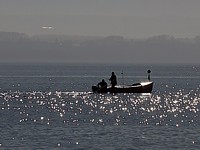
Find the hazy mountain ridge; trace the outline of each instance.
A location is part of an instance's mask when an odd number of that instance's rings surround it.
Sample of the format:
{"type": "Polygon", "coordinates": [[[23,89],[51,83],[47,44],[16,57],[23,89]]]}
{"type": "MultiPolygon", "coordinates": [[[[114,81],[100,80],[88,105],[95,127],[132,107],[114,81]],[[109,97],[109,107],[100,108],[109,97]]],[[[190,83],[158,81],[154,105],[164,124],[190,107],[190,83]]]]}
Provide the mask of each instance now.
{"type": "Polygon", "coordinates": [[[156,62],[165,63],[199,63],[199,59],[198,57],[200,54],[199,50],[200,48],[200,36],[193,38],[176,38],[172,36],[166,35],[161,35],[143,39],[127,39],[123,37],[119,36],[98,37],[92,36],[78,36],[56,35],[45,35],[29,36],[23,33],[9,32],[0,32],[0,48],[1,54],[0,58],[1,62],[11,62],[9,61],[18,62],[108,62],[141,63],[158,63],[156,62]]]}

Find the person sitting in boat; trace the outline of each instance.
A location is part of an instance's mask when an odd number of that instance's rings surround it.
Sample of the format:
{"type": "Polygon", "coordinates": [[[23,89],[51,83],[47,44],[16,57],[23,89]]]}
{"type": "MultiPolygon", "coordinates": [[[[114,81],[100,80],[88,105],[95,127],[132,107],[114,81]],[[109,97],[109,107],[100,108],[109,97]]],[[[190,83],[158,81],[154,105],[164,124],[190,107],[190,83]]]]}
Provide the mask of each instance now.
{"type": "Polygon", "coordinates": [[[112,74],[109,80],[110,81],[111,81],[112,88],[116,87],[114,86],[117,85],[117,78],[114,72],[112,72],[112,74]]]}
{"type": "Polygon", "coordinates": [[[102,91],[106,92],[107,90],[107,84],[103,78],[102,81],[97,84],[98,88],[102,91]]]}

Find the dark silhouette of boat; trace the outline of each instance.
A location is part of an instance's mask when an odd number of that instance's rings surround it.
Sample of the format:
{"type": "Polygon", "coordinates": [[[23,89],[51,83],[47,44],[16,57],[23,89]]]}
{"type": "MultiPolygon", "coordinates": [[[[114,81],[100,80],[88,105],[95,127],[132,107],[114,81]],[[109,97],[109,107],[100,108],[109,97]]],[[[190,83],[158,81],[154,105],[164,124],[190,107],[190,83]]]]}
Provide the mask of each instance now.
{"type": "MultiPolygon", "coordinates": [[[[102,87],[96,86],[92,86],[92,91],[95,93],[151,93],[153,88],[153,83],[154,82],[150,81],[150,76],[151,70],[149,70],[147,71],[148,75],[148,81],[144,82],[137,83],[130,85],[120,85],[112,87],[112,86],[107,87],[107,85],[102,87]]],[[[122,74],[123,76],[123,73],[122,74]]]]}
{"type": "Polygon", "coordinates": [[[119,85],[114,87],[102,88],[98,88],[98,86],[92,86],[92,91],[95,93],[151,93],[153,88],[153,82],[149,81],[146,82],[136,83],[132,85],[119,85]]]}

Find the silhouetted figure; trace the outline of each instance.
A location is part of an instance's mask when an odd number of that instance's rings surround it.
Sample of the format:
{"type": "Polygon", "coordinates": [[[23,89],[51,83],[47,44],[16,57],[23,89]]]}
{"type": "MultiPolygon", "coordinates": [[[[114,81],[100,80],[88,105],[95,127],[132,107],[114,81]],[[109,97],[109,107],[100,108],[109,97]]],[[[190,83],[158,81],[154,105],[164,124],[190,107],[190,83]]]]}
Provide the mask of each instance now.
{"type": "Polygon", "coordinates": [[[107,92],[107,84],[103,78],[102,81],[97,84],[99,85],[97,85],[100,91],[101,90],[103,92],[107,92]]]}
{"type": "Polygon", "coordinates": [[[112,88],[116,87],[114,86],[117,85],[117,80],[116,76],[114,72],[112,72],[112,74],[109,80],[111,81],[112,88]]]}

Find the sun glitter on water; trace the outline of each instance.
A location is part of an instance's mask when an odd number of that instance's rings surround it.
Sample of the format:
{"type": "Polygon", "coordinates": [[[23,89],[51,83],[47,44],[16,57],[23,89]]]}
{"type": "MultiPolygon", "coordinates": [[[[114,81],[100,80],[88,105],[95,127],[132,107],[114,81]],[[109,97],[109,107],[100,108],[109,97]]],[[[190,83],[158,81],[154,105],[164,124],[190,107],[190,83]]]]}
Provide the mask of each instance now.
{"type": "Polygon", "coordinates": [[[185,125],[192,125],[194,126],[199,123],[199,107],[200,101],[198,88],[196,91],[192,90],[186,94],[184,90],[180,90],[174,93],[156,94],[95,94],[88,92],[62,92],[58,91],[54,92],[18,92],[20,91],[12,92],[5,92],[0,94],[1,104],[1,112],[13,111],[17,113],[21,119],[17,120],[21,123],[38,123],[42,124],[44,123],[49,125],[59,123],[67,125],[79,125],[87,123],[102,125],[124,125],[128,124],[164,126],[172,125],[178,127],[185,125]]]}

